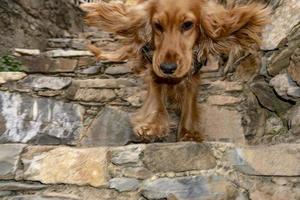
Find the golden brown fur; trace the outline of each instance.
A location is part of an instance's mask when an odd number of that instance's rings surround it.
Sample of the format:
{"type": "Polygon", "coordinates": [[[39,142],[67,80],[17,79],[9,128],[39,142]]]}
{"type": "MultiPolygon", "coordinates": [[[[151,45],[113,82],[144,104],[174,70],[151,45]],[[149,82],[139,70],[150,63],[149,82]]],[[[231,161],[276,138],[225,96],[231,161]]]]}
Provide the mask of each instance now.
{"type": "Polygon", "coordinates": [[[262,28],[267,22],[269,11],[263,5],[255,3],[227,8],[208,0],[143,0],[137,5],[129,6],[119,3],[110,3],[86,4],[81,7],[87,12],[86,20],[88,24],[125,37],[123,47],[116,52],[112,53],[103,52],[92,46],[91,50],[100,59],[106,59],[115,61],[130,58],[137,59],[141,62],[136,71],[142,70],[148,87],[148,93],[142,108],[133,116],[132,121],[135,133],[146,140],[153,140],[166,136],[169,130],[169,121],[166,107],[167,99],[170,99],[177,104],[181,112],[181,116],[178,131],[179,140],[202,140],[198,125],[199,114],[197,108],[197,101],[199,77],[199,73],[193,73],[193,64],[196,50],[196,59],[203,60],[210,54],[228,53],[230,51],[238,49],[249,49],[259,45],[262,28]],[[140,50],[147,42],[153,46],[153,64],[148,63],[141,55],[140,50]],[[166,71],[165,66],[170,67],[172,63],[172,72],[166,71]]]}

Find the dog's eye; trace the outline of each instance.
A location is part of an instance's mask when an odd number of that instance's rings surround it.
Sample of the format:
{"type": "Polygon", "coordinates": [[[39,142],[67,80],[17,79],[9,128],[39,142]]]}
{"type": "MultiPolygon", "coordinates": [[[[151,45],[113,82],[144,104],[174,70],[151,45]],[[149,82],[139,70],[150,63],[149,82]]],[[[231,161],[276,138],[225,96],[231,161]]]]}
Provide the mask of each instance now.
{"type": "Polygon", "coordinates": [[[186,21],[188,22],[184,22],[181,27],[183,31],[187,31],[193,28],[194,24],[192,21],[186,21]]]}
{"type": "Polygon", "coordinates": [[[155,24],[154,22],[154,27],[157,31],[162,32],[163,32],[163,28],[160,23],[156,22],[155,24]]]}

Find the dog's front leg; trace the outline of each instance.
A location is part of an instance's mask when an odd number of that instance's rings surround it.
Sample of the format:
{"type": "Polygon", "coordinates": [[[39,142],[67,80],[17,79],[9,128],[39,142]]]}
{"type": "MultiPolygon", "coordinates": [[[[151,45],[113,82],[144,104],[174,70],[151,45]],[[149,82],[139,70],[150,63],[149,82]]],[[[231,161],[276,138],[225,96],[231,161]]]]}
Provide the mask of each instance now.
{"type": "Polygon", "coordinates": [[[199,132],[199,114],[197,100],[197,93],[198,95],[197,85],[186,84],[186,86],[184,90],[182,90],[181,109],[181,116],[178,131],[178,137],[180,141],[194,141],[201,142],[204,140],[199,132]]]}
{"type": "Polygon", "coordinates": [[[148,82],[148,91],[147,96],[143,105],[141,109],[136,113],[132,116],[131,121],[133,125],[134,131],[138,136],[147,141],[154,141],[163,137],[167,136],[169,129],[169,125],[168,114],[165,105],[165,93],[161,84],[156,84],[151,78],[148,82]]]}

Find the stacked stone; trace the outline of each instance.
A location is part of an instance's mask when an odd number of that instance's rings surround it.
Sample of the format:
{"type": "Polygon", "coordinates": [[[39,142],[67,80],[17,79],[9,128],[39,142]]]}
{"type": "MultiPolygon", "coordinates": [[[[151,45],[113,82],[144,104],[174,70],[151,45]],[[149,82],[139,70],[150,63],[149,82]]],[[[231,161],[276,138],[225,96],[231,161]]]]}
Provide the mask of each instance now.
{"type": "MultiPolygon", "coordinates": [[[[141,106],[146,92],[143,80],[132,73],[130,62],[115,63],[103,62],[96,62],[93,56],[86,48],[87,41],[107,50],[114,49],[120,39],[112,35],[91,28],[75,37],[49,39],[47,51],[24,49],[15,49],[15,55],[22,61],[25,72],[0,72],[0,199],[11,200],[59,199],[144,200],[167,199],[172,195],[181,200],[233,199],[237,200],[264,199],[277,200],[281,199],[300,200],[299,138],[300,114],[299,99],[300,83],[299,72],[299,41],[300,3],[295,0],[288,0],[275,9],[271,25],[267,27],[262,51],[254,53],[209,59],[208,64],[201,69],[201,83],[199,87],[199,106],[201,131],[209,142],[201,144],[191,143],[141,144],[139,140],[133,133],[128,117],[141,106]],[[262,144],[259,146],[246,146],[246,144],[262,144]]],[[[165,142],[175,142],[175,137],[169,137],[165,142]]]]}

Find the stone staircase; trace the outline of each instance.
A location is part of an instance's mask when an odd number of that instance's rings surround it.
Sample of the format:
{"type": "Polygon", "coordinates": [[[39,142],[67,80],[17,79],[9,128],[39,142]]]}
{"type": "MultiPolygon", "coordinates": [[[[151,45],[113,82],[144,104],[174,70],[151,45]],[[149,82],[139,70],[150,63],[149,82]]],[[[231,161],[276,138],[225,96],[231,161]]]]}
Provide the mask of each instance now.
{"type": "MultiPolygon", "coordinates": [[[[129,119],[130,114],[141,106],[146,92],[143,80],[132,73],[130,62],[116,63],[102,62],[97,63],[86,47],[87,41],[106,49],[114,49],[120,38],[91,28],[75,37],[49,39],[46,51],[27,49],[15,49],[15,56],[22,62],[25,72],[0,72],[0,199],[9,200],[191,200],[300,200],[300,158],[299,129],[300,125],[299,86],[300,81],[297,71],[299,67],[299,24],[280,40],[287,42],[276,49],[267,47],[261,52],[262,60],[258,59],[255,53],[238,60],[229,58],[226,66],[236,66],[229,74],[223,74],[227,58],[211,58],[208,64],[201,69],[201,78],[199,106],[201,128],[200,132],[206,135],[206,143],[176,143],[175,129],[162,143],[144,144],[133,134],[129,119]],[[284,59],[290,62],[279,62],[284,59]]],[[[274,40],[268,39],[270,46],[274,46],[274,40]]]]}

